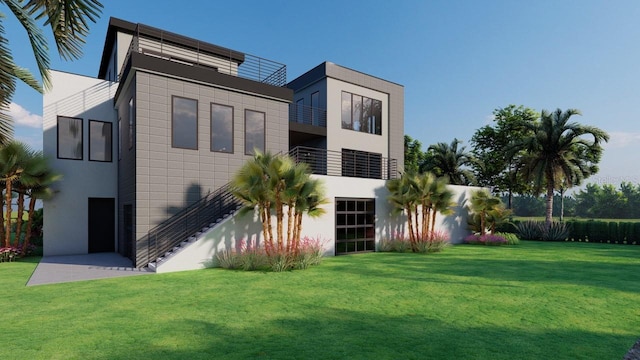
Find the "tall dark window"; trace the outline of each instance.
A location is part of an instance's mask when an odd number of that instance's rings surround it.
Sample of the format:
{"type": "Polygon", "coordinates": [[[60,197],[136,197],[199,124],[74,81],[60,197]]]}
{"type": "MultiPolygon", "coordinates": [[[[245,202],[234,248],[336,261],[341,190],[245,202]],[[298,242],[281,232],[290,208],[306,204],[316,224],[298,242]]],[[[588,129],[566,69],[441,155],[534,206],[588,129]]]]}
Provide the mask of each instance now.
{"type": "Polygon", "coordinates": [[[341,118],[342,128],[373,134],[381,135],[382,101],[346,92],[342,92],[342,105],[341,118]]]}
{"type": "Polygon", "coordinates": [[[83,120],[79,118],[75,118],[59,116],[57,119],[57,158],[64,159],[83,160],[83,120]]]}
{"type": "Polygon", "coordinates": [[[315,91],[317,92],[312,93],[311,96],[311,124],[314,125],[319,125],[320,120],[319,111],[319,92],[315,91]]]}
{"type": "Polygon", "coordinates": [[[211,103],[211,151],[229,153],[233,153],[233,107],[224,105],[215,104],[211,103]]]}
{"type": "Polygon", "coordinates": [[[375,251],[375,199],[364,199],[336,198],[336,234],[335,251],[336,255],[360,252],[366,252],[375,251]]]}
{"type": "Polygon", "coordinates": [[[374,153],[356,150],[346,149],[342,149],[342,176],[379,179],[382,179],[382,155],[378,153],[374,153]]]}
{"type": "Polygon", "coordinates": [[[198,105],[197,100],[173,96],[172,99],[172,147],[176,148],[193,149],[198,149],[197,129],[198,131],[197,111],[198,105]]]}
{"type": "Polygon", "coordinates": [[[300,123],[304,123],[304,100],[303,98],[296,100],[296,122],[300,123]]]}
{"type": "Polygon", "coordinates": [[[265,149],[265,113],[251,110],[245,110],[245,155],[252,155],[254,152],[254,148],[264,153],[265,149]]]}
{"type": "Polygon", "coordinates": [[[112,123],[107,122],[90,120],[89,123],[89,160],[91,161],[112,162],[112,123]]]}
{"type": "Polygon", "coordinates": [[[118,119],[118,159],[121,160],[122,158],[122,119],[120,116],[118,119]]]}
{"type": "Polygon", "coordinates": [[[134,120],[135,116],[134,111],[134,100],[132,97],[129,101],[128,106],[128,128],[129,134],[128,138],[129,142],[129,149],[133,149],[134,139],[134,120]]]}

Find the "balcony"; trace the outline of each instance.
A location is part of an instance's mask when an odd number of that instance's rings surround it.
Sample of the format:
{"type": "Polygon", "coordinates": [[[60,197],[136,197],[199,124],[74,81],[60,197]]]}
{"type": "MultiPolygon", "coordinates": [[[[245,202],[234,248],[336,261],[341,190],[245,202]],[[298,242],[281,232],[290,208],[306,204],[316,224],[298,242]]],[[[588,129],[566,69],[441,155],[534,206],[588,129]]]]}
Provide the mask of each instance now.
{"type": "Polygon", "coordinates": [[[324,109],[303,105],[299,105],[293,103],[289,105],[289,121],[292,123],[296,123],[309,125],[322,127],[326,127],[327,111],[324,109]]]}
{"type": "Polygon", "coordinates": [[[397,164],[397,160],[383,157],[379,154],[362,151],[345,149],[341,151],[336,151],[300,146],[290,149],[289,154],[294,160],[297,163],[303,162],[308,164],[313,174],[321,175],[355,177],[362,178],[381,179],[385,180],[397,178],[398,174],[397,164]]]}
{"type": "MultiPolygon", "coordinates": [[[[131,53],[135,52],[191,66],[210,69],[225,74],[239,77],[278,87],[282,87],[287,84],[286,73],[286,65],[256,56],[221,47],[141,24],[137,24],[124,64],[126,64],[131,53]]],[[[118,79],[122,78],[124,66],[119,74],[118,79]]]]}

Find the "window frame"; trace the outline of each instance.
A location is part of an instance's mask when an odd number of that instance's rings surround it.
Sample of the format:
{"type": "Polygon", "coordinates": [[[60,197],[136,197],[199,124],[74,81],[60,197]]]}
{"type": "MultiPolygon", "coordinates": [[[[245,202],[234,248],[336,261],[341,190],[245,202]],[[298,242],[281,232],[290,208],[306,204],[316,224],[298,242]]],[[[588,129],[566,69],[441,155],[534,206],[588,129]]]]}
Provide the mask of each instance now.
{"type": "Polygon", "coordinates": [[[263,115],[262,129],[263,145],[263,149],[258,149],[264,153],[266,150],[266,113],[262,111],[253,110],[249,109],[244,109],[244,141],[245,155],[254,155],[253,150],[248,151],[247,146],[247,112],[259,113],[263,115]]]}
{"type": "Polygon", "coordinates": [[[88,134],[89,142],[89,161],[100,162],[113,162],[113,123],[107,121],[95,120],[91,120],[90,118],[89,123],[89,130],[88,134]],[[109,160],[96,160],[92,159],[92,144],[91,127],[92,123],[96,123],[109,124],[110,128],[109,142],[110,144],[109,160]]]}
{"type": "Polygon", "coordinates": [[[171,98],[171,148],[190,150],[198,150],[199,139],[198,132],[199,121],[198,110],[198,99],[189,98],[181,96],[176,95],[172,95],[171,98]],[[190,147],[176,146],[174,136],[175,112],[175,98],[190,100],[195,102],[195,112],[196,116],[195,131],[195,147],[190,147]]]}
{"type": "Polygon", "coordinates": [[[235,108],[230,105],[222,104],[211,102],[210,105],[210,151],[215,152],[233,154],[234,152],[234,145],[235,147],[234,136],[235,126],[234,122],[235,112],[235,108]],[[231,146],[230,151],[214,150],[213,145],[214,145],[213,140],[214,129],[213,128],[213,120],[214,122],[213,115],[214,114],[213,107],[215,106],[225,107],[231,109],[231,146]]]}
{"type": "Polygon", "coordinates": [[[83,118],[72,117],[66,116],[58,115],[56,125],[56,151],[57,159],[73,160],[77,160],[81,161],[84,160],[84,122],[83,118]],[[60,119],[67,119],[76,120],[80,121],[80,135],[81,153],[79,158],[67,157],[60,157],[60,119]]]}
{"type": "Polygon", "coordinates": [[[362,95],[356,94],[342,90],[341,95],[341,128],[345,130],[350,130],[366,134],[377,135],[382,136],[382,100],[377,99],[362,95]],[[368,99],[370,104],[369,114],[373,115],[374,104],[379,103],[380,105],[380,119],[369,124],[369,118],[365,119],[365,109],[364,105],[367,101],[368,99]],[[345,99],[346,94],[349,98],[349,124],[345,124],[345,110],[342,103],[345,99]],[[360,98],[360,109],[354,109],[354,98],[360,98]],[[354,118],[355,113],[358,113],[359,119],[354,118]],[[367,129],[367,131],[362,131],[363,127],[367,129]],[[345,127],[345,125],[350,125],[350,127],[345,127]],[[362,126],[365,124],[366,122],[366,126],[362,126]]]}
{"type": "Polygon", "coordinates": [[[314,125],[319,125],[320,119],[319,113],[318,108],[319,110],[320,95],[319,91],[314,91],[316,92],[311,93],[310,97],[311,117],[311,124],[314,125]],[[316,98],[316,102],[314,102],[314,95],[316,98]]]}

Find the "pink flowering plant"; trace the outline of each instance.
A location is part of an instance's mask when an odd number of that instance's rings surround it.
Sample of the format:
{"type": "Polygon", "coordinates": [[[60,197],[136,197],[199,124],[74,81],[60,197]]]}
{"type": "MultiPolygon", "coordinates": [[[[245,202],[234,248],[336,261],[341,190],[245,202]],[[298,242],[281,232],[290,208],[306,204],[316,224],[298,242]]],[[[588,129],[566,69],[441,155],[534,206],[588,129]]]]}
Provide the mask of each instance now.
{"type": "Polygon", "coordinates": [[[495,246],[506,245],[508,241],[502,236],[494,234],[485,234],[483,235],[473,234],[465,237],[464,242],[468,244],[479,245],[495,246]]]}
{"type": "Polygon", "coordinates": [[[280,249],[276,247],[270,248],[269,251],[254,238],[250,241],[242,240],[238,243],[238,248],[219,252],[216,256],[218,266],[227,269],[239,269],[247,271],[252,271],[256,270],[280,272],[296,269],[306,269],[311,266],[320,264],[323,254],[324,244],[328,241],[319,237],[312,237],[304,236],[300,241],[296,248],[284,248],[280,249]]]}
{"type": "Polygon", "coordinates": [[[17,247],[9,246],[11,247],[4,247],[0,248],[0,262],[11,262],[20,257],[22,253],[21,249],[17,247]]]}

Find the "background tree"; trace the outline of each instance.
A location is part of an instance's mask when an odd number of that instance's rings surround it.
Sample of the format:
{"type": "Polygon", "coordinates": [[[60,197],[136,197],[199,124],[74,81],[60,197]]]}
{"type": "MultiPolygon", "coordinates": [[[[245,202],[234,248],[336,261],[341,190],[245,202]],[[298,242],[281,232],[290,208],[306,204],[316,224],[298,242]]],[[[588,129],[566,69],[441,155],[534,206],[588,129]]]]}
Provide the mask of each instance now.
{"type": "MultiPolygon", "coordinates": [[[[4,4],[26,30],[28,41],[33,51],[37,66],[45,87],[50,85],[48,70],[50,65],[48,44],[42,31],[35,22],[43,20],[45,26],[50,27],[58,52],[63,59],[70,60],[79,58],[82,54],[81,50],[88,32],[88,21],[95,22],[101,13],[102,4],[94,0],[61,0],[57,1],[41,0],[1,0],[4,4]]],[[[41,93],[43,88],[30,71],[15,64],[2,21],[4,15],[0,13],[0,144],[7,144],[13,136],[13,122],[7,111],[16,88],[16,81],[20,80],[41,93]]]]}
{"type": "Polygon", "coordinates": [[[427,153],[430,158],[426,168],[424,170],[432,172],[439,177],[446,176],[450,184],[459,185],[471,185],[475,184],[476,180],[474,175],[470,168],[473,164],[474,158],[472,154],[466,151],[465,146],[459,147],[462,141],[455,139],[449,144],[442,142],[429,146],[427,153]]]}
{"type": "Polygon", "coordinates": [[[525,178],[533,181],[536,189],[546,188],[546,208],[545,221],[547,228],[552,223],[554,191],[558,188],[560,179],[564,179],[569,187],[593,174],[597,164],[592,163],[593,158],[590,154],[602,153],[601,143],[608,141],[609,137],[607,133],[595,127],[583,125],[573,122],[569,122],[571,116],[580,114],[579,110],[571,109],[564,111],[558,108],[555,112],[542,111],[540,121],[531,123],[523,123],[529,133],[525,138],[514,142],[509,149],[509,154],[515,154],[523,150],[527,151],[521,160],[525,178]]]}
{"type": "Polygon", "coordinates": [[[415,139],[408,135],[404,135],[404,172],[418,173],[420,169],[424,162],[425,154],[422,150],[422,146],[421,142],[415,139]]]}
{"type": "Polygon", "coordinates": [[[495,109],[493,113],[493,124],[482,127],[475,132],[471,140],[473,156],[478,160],[472,164],[478,185],[491,188],[495,194],[507,194],[507,206],[510,210],[513,206],[512,202],[513,194],[523,194],[531,192],[531,184],[522,177],[520,157],[524,156],[522,150],[509,156],[507,150],[511,143],[521,140],[527,135],[529,130],[522,125],[526,123],[532,123],[540,116],[533,110],[524,106],[508,105],[507,107],[495,109]]]}
{"type": "Polygon", "coordinates": [[[504,211],[504,205],[498,197],[491,195],[487,190],[483,189],[472,192],[468,208],[473,215],[472,220],[470,225],[477,226],[476,231],[480,231],[480,235],[485,235],[488,227],[487,219],[493,221],[491,229],[495,230],[495,224],[498,220],[503,218],[507,215],[504,211]]]}

